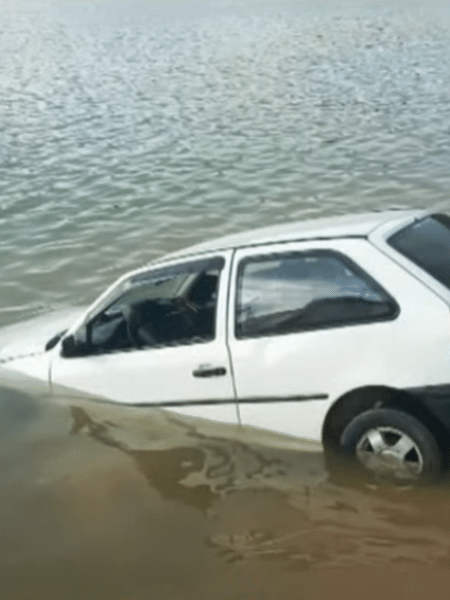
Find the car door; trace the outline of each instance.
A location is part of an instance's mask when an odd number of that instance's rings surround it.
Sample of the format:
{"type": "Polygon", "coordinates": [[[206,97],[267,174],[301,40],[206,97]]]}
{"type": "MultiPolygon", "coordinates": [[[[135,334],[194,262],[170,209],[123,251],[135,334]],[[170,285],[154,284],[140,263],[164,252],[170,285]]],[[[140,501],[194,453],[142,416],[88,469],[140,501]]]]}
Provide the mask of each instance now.
{"type": "Polygon", "coordinates": [[[110,293],[107,300],[55,351],[51,366],[51,379],[53,386],[57,384],[116,401],[133,404],[147,404],[165,407],[180,413],[234,423],[237,417],[230,365],[225,339],[225,320],[230,261],[230,251],[213,255],[204,255],[198,259],[185,260],[135,274],[120,282],[117,293],[110,293]],[[77,338],[84,340],[77,345],[72,341],[77,338]]]}
{"type": "Polygon", "coordinates": [[[449,371],[450,337],[442,323],[449,322],[449,309],[443,301],[364,239],[342,239],[271,245],[238,250],[235,255],[232,278],[229,324],[229,345],[242,423],[320,441],[324,418],[332,403],[343,394],[359,387],[371,385],[388,385],[397,388],[444,382],[449,371]],[[419,342],[433,339],[431,346],[419,342]]]}

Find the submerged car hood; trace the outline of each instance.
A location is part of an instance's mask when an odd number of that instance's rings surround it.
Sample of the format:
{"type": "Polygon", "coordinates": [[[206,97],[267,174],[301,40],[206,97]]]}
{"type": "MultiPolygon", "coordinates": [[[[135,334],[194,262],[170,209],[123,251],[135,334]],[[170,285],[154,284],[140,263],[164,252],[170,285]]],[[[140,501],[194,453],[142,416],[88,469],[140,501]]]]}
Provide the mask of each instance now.
{"type": "Polygon", "coordinates": [[[52,312],[24,321],[11,325],[0,328],[0,363],[7,362],[12,359],[41,353],[45,352],[45,347],[48,341],[56,335],[72,326],[85,310],[84,308],[71,308],[52,312]]]}

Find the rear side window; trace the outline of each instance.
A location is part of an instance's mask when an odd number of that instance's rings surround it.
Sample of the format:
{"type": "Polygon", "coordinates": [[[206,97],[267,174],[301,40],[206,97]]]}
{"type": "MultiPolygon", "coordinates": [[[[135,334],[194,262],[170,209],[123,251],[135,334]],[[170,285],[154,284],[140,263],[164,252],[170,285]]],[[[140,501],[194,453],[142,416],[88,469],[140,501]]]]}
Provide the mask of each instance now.
{"type": "Polygon", "coordinates": [[[313,251],[315,252],[280,254],[246,259],[240,265],[238,275],[238,288],[236,312],[235,335],[239,338],[286,334],[310,329],[332,327],[394,318],[398,312],[398,305],[377,283],[345,256],[331,251],[313,251]]]}
{"type": "Polygon", "coordinates": [[[388,243],[402,254],[422,268],[445,286],[450,289],[450,218],[445,215],[433,215],[412,224],[393,235],[388,239],[388,243]]]}

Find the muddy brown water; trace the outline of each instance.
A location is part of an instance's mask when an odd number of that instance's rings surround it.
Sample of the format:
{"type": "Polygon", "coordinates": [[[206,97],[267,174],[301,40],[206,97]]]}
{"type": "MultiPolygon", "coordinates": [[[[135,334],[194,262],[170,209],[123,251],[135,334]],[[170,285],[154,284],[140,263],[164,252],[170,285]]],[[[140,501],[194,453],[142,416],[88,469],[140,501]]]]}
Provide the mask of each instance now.
{"type": "Polygon", "coordinates": [[[318,448],[306,442],[187,418],[149,408],[127,408],[85,400],[50,400],[32,384],[26,392],[13,387],[3,387],[0,456],[0,596],[9,600],[110,600],[185,599],[252,600],[338,598],[447,598],[450,581],[450,486],[445,482],[431,489],[393,488],[368,485],[351,477],[338,485],[332,483],[318,448]]]}

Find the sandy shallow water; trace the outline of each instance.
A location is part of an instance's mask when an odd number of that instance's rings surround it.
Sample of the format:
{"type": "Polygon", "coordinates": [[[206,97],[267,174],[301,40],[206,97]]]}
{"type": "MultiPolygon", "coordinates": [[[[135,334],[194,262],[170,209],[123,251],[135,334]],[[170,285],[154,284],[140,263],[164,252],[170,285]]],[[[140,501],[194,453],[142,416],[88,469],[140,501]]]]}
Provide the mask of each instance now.
{"type": "Polygon", "coordinates": [[[450,487],[444,482],[437,488],[421,490],[368,486],[352,478],[334,485],[324,467],[322,454],[310,444],[275,436],[269,440],[236,427],[218,426],[148,409],[127,409],[87,401],[54,403],[44,398],[35,399],[19,391],[4,392],[2,400],[0,514],[0,570],[3,597],[13,600],[22,598],[116,600],[217,598],[221,599],[366,598],[445,598],[450,577],[450,487]]]}

